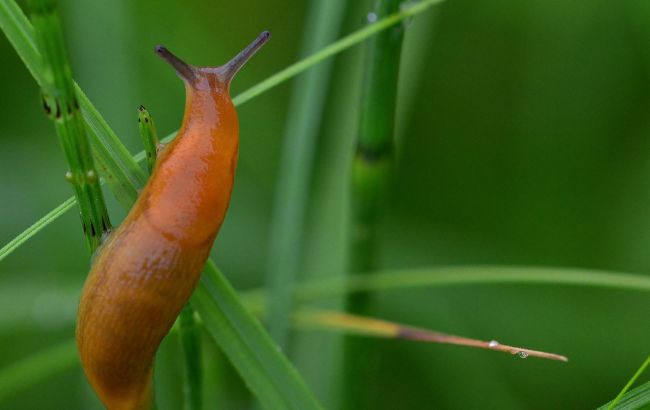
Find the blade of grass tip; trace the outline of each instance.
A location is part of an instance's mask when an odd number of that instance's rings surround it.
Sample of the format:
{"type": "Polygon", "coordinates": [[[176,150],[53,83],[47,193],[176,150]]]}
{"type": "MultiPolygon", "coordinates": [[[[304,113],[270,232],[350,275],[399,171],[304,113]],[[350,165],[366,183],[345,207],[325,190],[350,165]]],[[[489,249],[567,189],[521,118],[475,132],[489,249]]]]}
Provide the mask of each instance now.
{"type": "MultiPolygon", "coordinates": [[[[622,398],[630,388],[636,381],[650,364],[650,354],[644,361],[634,374],[615,398],[607,407],[608,410],[612,410],[613,408],[619,408],[615,406],[620,402],[622,398]]],[[[650,401],[650,394],[647,400],[650,401]]]]}
{"type": "MultiPolygon", "coordinates": [[[[331,61],[316,67],[297,78],[291,95],[279,172],[271,221],[271,237],[267,262],[267,280],[270,298],[268,321],[271,335],[279,346],[287,348],[289,323],[292,304],[293,287],[299,270],[303,227],[305,214],[309,200],[309,187],[311,179],[315,147],[318,136],[331,73],[331,61]]],[[[317,1],[311,0],[303,33],[302,55],[307,55],[325,46],[337,37],[344,14],[346,0],[317,1]]]]}
{"type": "MultiPolygon", "coordinates": [[[[650,381],[649,381],[631,390],[623,395],[613,409],[618,410],[637,410],[648,409],[650,404],[650,381]]],[[[598,410],[608,410],[611,408],[609,403],[598,408],[598,410]]]]}
{"type": "Polygon", "coordinates": [[[78,359],[75,340],[71,339],[25,358],[14,363],[4,368],[0,369],[0,403],[31,386],[73,367],[78,363],[78,359]]]}
{"type": "MultiPolygon", "coordinates": [[[[144,185],[145,177],[136,162],[145,159],[144,150],[132,157],[78,85],[74,83],[85,120],[91,131],[91,140],[97,159],[101,157],[107,162],[104,167],[106,172],[115,173],[105,175],[111,189],[122,206],[128,207],[128,198],[137,195],[137,188],[144,185]]],[[[445,0],[423,0],[403,8],[400,12],[376,22],[352,33],[304,59],[297,62],[245,91],[233,99],[236,106],[243,104],[334,55],[341,52],[406,19],[411,18],[425,11],[430,7],[445,0]]],[[[14,0],[0,0],[0,26],[36,81],[40,84],[41,78],[37,62],[39,58],[32,36],[32,27],[14,0]]],[[[161,143],[167,143],[175,137],[177,130],[162,139],[161,143]]],[[[39,231],[42,227],[32,233],[28,238],[39,231]]]]}
{"type": "MultiPolygon", "coordinates": [[[[184,400],[184,409],[189,410],[200,410],[202,406],[202,382],[200,328],[196,320],[194,309],[187,303],[178,317],[177,324],[181,348],[184,357],[185,373],[183,388],[184,400]]],[[[159,141],[153,118],[145,107],[141,105],[138,109],[138,125],[141,138],[146,154],[149,174],[153,171],[157,158],[158,147],[159,141]]]]}
{"type": "Polygon", "coordinates": [[[536,357],[567,362],[568,358],[562,355],[506,345],[495,341],[485,341],[457,336],[401,324],[385,320],[327,310],[303,309],[293,315],[298,325],[305,327],[319,327],[342,331],[351,334],[426,342],[458,345],[504,352],[524,358],[529,357],[536,357]]]}
{"type": "MultiPolygon", "coordinates": [[[[398,77],[404,29],[404,25],[396,25],[371,39],[366,50],[366,71],[364,80],[356,151],[352,169],[352,210],[349,270],[356,273],[370,273],[376,268],[377,226],[391,174],[394,145],[394,134],[398,77]]],[[[343,409],[355,409],[372,405],[371,393],[364,386],[376,372],[374,368],[378,362],[374,345],[358,338],[347,337],[344,342],[342,387],[343,391],[343,409]]],[[[367,312],[370,306],[370,293],[359,292],[348,295],[345,302],[347,311],[360,314],[367,312]]],[[[401,0],[376,0],[371,19],[383,18],[399,11],[401,0]]]]}
{"type": "Polygon", "coordinates": [[[138,109],[138,123],[139,131],[144,148],[144,151],[146,155],[148,170],[150,174],[152,172],[157,158],[157,151],[159,142],[153,118],[145,107],[141,105],[138,109]]]}
{"type": "Polygon", "coordinates": [[[110,223],[90,148],[73,83],[56,2],[52,0],[30,0],[29,2],[36,41],[42,57],[40,69],[43,75],[43,80],[41,85],[43,106],[48,117],[53,121],[70,170],[66,174],[66,179],[74,186],[75,196],[80,209],[83,230],[90,253],[100,246],[102,236],[110,230],[110,223]]]}

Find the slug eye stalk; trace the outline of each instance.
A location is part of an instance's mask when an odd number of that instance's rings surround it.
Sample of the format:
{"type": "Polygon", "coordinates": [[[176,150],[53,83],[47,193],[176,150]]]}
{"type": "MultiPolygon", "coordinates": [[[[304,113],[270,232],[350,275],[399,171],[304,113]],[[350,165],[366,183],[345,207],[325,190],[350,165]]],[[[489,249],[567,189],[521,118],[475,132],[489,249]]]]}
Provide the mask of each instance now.
{"type": "Polygon", "coordinates": [[[191,85],[195,85],[200,74],[215,74],[226,87],[228,87],[233,78],[241,68],[269,39],[271,35],[269,31],[263,31],[256,39],[227,63],[218,67],[198,67],[188,64],[169,51],[166,47],[159,45],[155,47],[155,52],[175,69],[178,75],[185,81],[191,85]]]}

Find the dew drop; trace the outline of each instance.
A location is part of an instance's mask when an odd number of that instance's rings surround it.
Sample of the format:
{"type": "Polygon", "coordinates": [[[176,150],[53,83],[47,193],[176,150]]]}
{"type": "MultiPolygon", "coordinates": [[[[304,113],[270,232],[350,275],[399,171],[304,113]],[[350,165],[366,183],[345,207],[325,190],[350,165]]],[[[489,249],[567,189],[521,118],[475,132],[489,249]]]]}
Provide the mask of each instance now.
{"type": "Polygon", "coordinates": [[[74,176],[72,172],[71,171],[67,171],[65,174],[65,178],[69,183],[73,183],[74,181],[74,176]]]}
{"type": "Polygon", "coordinates": [[[377,21],[377,14],[374,12],[369,12],[367,15],[367,20],[369,23],[373,23],[377,21]]]}
{"type": "Polygon", "coordinates": [[[488,345],[490,348],[494,348],[498,346],[499,344],[499,342],[495,340],[491,340],[488,344],[488,345]]]}
{"type": "Polygon", "coordinates": [[[528,353],[523,351],[519,351],[517,354],[520,358],[525,359],[528,357],[528,353]]]}
{"type": "Polygon", "coordinates": [[[88,183],[95,183],[97,179],[97,176],[94,170],[88,170],[86,174],[87,179],[88,183]]]}

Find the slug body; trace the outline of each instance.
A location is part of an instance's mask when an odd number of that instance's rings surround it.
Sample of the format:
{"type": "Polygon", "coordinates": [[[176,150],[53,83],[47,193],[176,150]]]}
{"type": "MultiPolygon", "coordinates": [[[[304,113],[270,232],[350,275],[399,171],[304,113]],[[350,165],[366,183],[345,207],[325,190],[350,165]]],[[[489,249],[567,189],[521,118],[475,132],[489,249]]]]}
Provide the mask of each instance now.
{"type": "Polygon", "coordinates": [[[270,33],[264,32],[233,60],[221,67],[195,67],[187,65],[161,46],[155,51],[174,67],[186,85],[186,102],[184,118],[177,137],[161,153],[151,177],[126,219],[98,251],[82,292],[77,321],[77,342],[83,367],[90,383],[109,410],[150,409],[152,402],[152,368],[155,352],[193,291],[225,215],[229,204],[237,161],[239,141],[238,119],[229,95],[230,81],[239,69],[268,39],[270,33]]]}

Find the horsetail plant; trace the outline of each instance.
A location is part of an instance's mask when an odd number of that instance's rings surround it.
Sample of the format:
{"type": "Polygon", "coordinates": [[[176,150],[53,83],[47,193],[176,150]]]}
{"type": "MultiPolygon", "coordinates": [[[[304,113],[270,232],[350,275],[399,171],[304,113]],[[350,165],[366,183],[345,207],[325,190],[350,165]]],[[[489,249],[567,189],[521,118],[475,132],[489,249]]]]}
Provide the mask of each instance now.
{"type": "MultiPolygon", "coordinates": [[[[368,273],[376,270],[377,224],[391,173],[393,148],[398,75],[404,26],[396,25],[371,39],[366,50],[366,70],[363,88],[356,152],[353,160],[352,181],[352,213],[349,270],[355,273],[368,273]]],[[[345,342],[344,355],[344,379],[343,392],[344,408],[349,409],[359,408],[365,402],[363,384],[371,372],[369,368],[374,359],[365,342],[353,337],[348,337],[345,342]]],[[[371,22],[399,11],[401,0],[376,0],[375,11],[367,17],[371,22]]],[[[346,311],[357,314],[364,314],[368,311],[370,294],[366,293],[350,294],[346,300],[346,311]]]]}
{"type": "Polygon", "coordinates": [[[66,179],[73,185],[80,212],[83,230],[88,248],[91,253],[101,245],[102,236],[108,232],[111,226],[93,159],[72,77],[71,69],[64,42],[61,24],[55,0],[30,0],[29,3],[36,41],[41,56],[40,69],[43,73],[41,86],[43,107],[48,117],[53,121],[60,144],[64,152],[69,168],[65,175],[66,179]]]}

